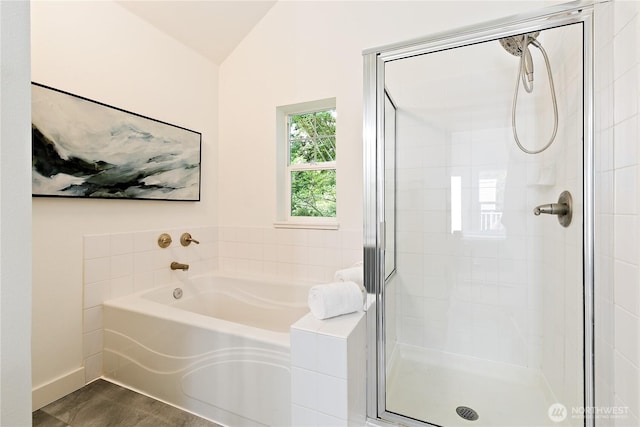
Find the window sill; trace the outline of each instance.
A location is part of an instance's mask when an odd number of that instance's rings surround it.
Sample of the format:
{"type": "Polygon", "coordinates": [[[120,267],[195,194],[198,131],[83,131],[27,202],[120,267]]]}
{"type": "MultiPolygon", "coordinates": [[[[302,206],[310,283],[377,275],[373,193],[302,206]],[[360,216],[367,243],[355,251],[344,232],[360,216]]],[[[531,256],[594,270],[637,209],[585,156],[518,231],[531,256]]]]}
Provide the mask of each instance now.
{"type": "Polygon", "coordinates": [[[339,230],[339,224],[335,221],[278,221],[273,224],[275,228],[303,229],[333,230],[339,230]]]}

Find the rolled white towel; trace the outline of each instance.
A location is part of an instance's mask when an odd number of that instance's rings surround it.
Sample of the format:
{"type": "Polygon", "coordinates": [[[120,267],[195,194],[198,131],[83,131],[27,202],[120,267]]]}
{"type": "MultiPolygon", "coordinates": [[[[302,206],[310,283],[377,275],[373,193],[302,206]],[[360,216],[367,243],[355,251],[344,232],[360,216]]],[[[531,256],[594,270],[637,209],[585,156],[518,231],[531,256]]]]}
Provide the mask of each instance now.
{"type": "Polygon", "coordinates": [[[360,286],[364,286],[364,280],[363,265],[359,265],[348,268],[335,271],[334,280],[341,282],[352,281],[356,283],[360,286]]]}
{"type": "Polygon", "coordinates": [[[311,312],[317,319],[325,319],[361,310],[363,307],[363,296],[360,285],[352,281],[347,281],[313,286],[310,290],[308,296],[308,304],[311,312]]]}

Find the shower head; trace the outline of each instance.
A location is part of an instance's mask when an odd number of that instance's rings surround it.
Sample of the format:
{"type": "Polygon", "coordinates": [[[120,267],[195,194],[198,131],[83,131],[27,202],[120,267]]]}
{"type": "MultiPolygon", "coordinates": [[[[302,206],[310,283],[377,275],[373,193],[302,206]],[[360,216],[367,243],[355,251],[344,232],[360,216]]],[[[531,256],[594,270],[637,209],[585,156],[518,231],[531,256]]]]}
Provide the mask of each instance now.
{"type": "Polygon", "coordinates": [[[526,35],[529,43],[533,42],[540,33],[539,31],[530,33],[512,36],[506,37],[498,40],[505,50],[511,54],[518,57],[522,55],[523,51],[526,51],[528,46],[523,46],[525,37],[526,35]]]}
{"type": "Polygon", "coordinates": [[[536,39],[540,33],[539,31],[530,33],[506,37],[498,40],[505,50],[513,55],[521,58],[521,68],[523,83],[527,92],[531,92],[533,89],[532,83],[534,78],[533,73],[534,73],[533,60],[528,45],[533,44],[538,47],[539,45],[536,39]],[[525,76],[530,84],[529,86],[524,80],[525,76]]]}

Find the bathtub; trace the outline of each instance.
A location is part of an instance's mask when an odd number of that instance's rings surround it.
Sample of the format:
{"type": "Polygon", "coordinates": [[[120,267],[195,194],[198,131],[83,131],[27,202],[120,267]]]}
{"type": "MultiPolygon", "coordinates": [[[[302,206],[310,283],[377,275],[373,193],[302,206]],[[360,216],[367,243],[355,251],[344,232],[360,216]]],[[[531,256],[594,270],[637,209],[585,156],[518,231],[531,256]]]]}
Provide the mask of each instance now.
{"type": "Polygon", "coordinates": [[[289,326],[308,312],[306,300],[310,285],[291,284],[210,274],[196,277],[164,287],[104,302],[103,370],[105,378],[219,423],[234,426],[290,426],[291,384],[289,326]],[[182,295],[179,299],[174,298],[175,288],[180,288],[182,295]]]}

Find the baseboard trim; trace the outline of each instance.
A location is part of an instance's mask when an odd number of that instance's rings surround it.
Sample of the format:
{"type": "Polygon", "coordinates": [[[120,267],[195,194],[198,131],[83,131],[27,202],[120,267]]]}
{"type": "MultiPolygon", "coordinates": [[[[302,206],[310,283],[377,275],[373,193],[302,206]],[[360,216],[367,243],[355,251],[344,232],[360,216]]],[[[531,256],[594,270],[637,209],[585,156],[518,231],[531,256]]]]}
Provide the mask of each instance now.
{"type": "Polygon", "coordinates": [[[85,371],[83,366],[47,383],[37,386],[32,389],[32,411],[39,409],[60,398],[84,386],[85,384],[85,371]]]}

